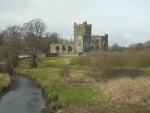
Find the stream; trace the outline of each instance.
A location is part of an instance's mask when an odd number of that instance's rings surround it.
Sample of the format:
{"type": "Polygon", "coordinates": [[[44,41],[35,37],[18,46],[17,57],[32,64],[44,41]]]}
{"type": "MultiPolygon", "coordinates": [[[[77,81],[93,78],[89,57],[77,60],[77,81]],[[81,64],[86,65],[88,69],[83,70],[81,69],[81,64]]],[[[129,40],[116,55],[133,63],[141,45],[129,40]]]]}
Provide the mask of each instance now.
{"type": "Polygon", "coordinates": [[[10,91],[6,94],[0,98],[0,113],[40,113],[45,106],[45,103],[42,97],[41,90],[42,89],[39,89],[35,83],[30,80],[26,78],[21,76],[17,76],[13,75],[12,77],[11,75],[11,81],[12,83],[10,91]]]}

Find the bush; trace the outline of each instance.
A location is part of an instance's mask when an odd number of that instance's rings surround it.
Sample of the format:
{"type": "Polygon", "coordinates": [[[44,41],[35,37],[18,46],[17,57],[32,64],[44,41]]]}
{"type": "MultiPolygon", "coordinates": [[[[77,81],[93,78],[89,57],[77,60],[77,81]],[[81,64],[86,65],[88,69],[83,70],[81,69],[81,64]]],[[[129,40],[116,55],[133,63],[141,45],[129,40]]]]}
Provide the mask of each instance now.
{"type": "Polygon", "coordinates": [[[68,77],[70,73],[70,66],[66,65],[65,65],[60,72],[60,76],[63,77],[68,77]]]}
{"type": "Polygon", "coordinates": [[[88,56],[79,56],[81,57],[76,57],[72,59],[71,60],[70,62],[72,62],[69,64],[74,65],[85,65],[90,66],[90,57],[88,56]]]}
{"type": "Polygon", "coordinates": [[[62,108],[62,104],[58,101],[52,101],[50,105],[50,108],[54,110],[57,110],[62,108]]]}
{"type": "Polygon", "coordinates": [[[57,101],[58,99],[58,95],[54,93],[50,93],[48,96],[48,100],[53,101],[57,101]]]}
{"type": "MultiPolygon", "coordinates": [[[[92,77],[94,77],[98,82],[101,79],[105,80],[110,77],[115,76],[115,77],[122,74],[123,73],[121,72],[126,73],[122,76],[131,75],[130,72],[131,73],[139,72],[140,73],[138,70],[149,67],[150,65],[150,53],[149,51],[145,51],[135,52],[125,51],[127,52],[98,52],[92,53],[86,56],[78,57],[76,61],[73,61],[77,63],[75,64],[82,65],[89,65],[91,68],[92,69],[90,73],[92,77]],[[109,72],[111,72],[112,76],[107,76],[109,72]],[[91,73],[92,71],[92,75],[91,73]]],[[[132,74],[133,76],[137,76],[134,74],[134,75],[132,74]]]]}
{"type": "Polygon", "coordinates": [[[73,60],[72,62],[76,63],[74,64],[83,65],[89,65],[91,67],[97,67],[101,68],[101,70],[109,69],[110,68],[122,67],[139,68],[145,68],[150,66],[150,52],[148,51],[141,51],[139,52],[97,52],[90,54],[86,56],[79,57],[73,60]]]}
{"type": "Polygon", "coordinates": [[[4,64],[0,64],[0,72],[6,72],[6,66],[4,64]]]}

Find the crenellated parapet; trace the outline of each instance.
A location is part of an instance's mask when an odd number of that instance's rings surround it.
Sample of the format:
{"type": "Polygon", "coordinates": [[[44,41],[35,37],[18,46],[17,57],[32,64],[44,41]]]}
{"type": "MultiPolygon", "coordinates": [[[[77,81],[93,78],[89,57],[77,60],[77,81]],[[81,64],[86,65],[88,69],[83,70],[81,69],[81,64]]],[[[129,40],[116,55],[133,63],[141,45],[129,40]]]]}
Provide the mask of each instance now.
{"type": "Polygon", "coordinates": [[[74,23],[74,27],[80,28],[89,26],[90,27],[93,25],[91,24],[87,24],[87,21],[86,21],[81,24],[74,23]]]}

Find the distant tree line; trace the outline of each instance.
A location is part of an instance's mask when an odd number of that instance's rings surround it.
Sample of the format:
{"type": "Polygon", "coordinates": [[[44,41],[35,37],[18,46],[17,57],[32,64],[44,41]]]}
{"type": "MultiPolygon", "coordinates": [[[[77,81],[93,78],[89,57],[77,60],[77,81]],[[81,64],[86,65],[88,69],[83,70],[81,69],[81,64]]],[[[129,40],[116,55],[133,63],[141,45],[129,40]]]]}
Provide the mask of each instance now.
{"type": "Polygon", "coordinates": [[[9,26],[4,30],[0,31],[0,71],[4,69],[3,68],[7,69],[8,72],[11,72],[13,68],[17,66],[18,64],[19,59],[19,55],[24,54],[28,54],[32,58],[31,67],[37,67],[36,58],[38,53],[49,52],[50,44],[53,43],[60,43],[64,42],[64,39],[60,38],[58,33],[52,33],[46,32],[46,24],[40,19],[35,19],[21,25],[13,25],[9,26]]]}
{"type": "Polygon", "coordinates": [[[147,42],[141,43],[132,44],[127,47],[118,45],[119,44],[115,43],[113,45],[109,46],[109,51],[121,51],[119,52],[130,51],[134,52],[145,51],[150,50],[150,41],[145,41],[147,42]]]}

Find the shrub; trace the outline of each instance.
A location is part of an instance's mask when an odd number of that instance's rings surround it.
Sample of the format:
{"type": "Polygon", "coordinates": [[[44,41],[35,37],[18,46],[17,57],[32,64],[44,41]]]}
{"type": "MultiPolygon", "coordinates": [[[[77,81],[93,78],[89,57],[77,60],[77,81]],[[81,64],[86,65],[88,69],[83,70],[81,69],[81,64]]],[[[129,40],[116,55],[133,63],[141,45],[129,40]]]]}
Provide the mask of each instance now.
{"type": "Polygon", "coordinates": [[[150,52],[148,51],[132,52],[126,51],[128,52],[97,52],[89,54],[86,56],[79,57],[74,60],[71,61],[75,63],[75,64],[82,65],[87,65],[95,68],[96,67],[100,68],[102,70],[113,68],[119,67],[123,67],[138,68],[145,68],[150,66],[150,52]]]}
{"type": "Polygon", "coordinates": [[[63,77],[68,77],[70,73],[70,66],[69,65],[65,65],[60,72],[60,76],[63,77]]]}
{"type": "Polygon", "coordinates": [[[37,68],[37,66],[38,66],[36,62],[32,62],[31,65],[32,68],[37,68]]]}
{"type": "Polygon", "coordinates": [[[90,66],[90,58],[87,54],[87,56],[83,56],[72,58],[70,62],[72,62],[69,64],[74,65],[85,65],[90,66]]]}
{"type": "Polygon", "coordinates": [[[90,73],[92,77],[93,77],[98,81],[104,79],[102,80],[107,80],[109,77],[121,75],[122,76],[122,73],[126,73],[123,76],[130,75],[128,76],[133,75],[132,73],[134,73],[134,76],[136,76],[135,73],[141,73],[141,72],[137,70],[139,70],[143,68],[146,68],[150,66],[150,53],[149,51],[145,51],[135,52],[125,51],[127,52],[98,52],[92,53],[86,56],[78,57],[76,61],[73,61],[77,63],[75,64],[84,65],[89,65],[91,68],[92,69],[90,73]],[[113,75],[111,76],[106,76],[108,75],[113,75]],[[107,74],[110,73],[112,74],[107,74]]]}
{"type": "Polygon", "coordinates": [[[50,93],[48,96],[48,100],[53,101],[59,100],[58,99],[58,95],[54,93],[50,93]]]}
{"type": "Polygon", "coordinates": [[[62,104],[58,101],[52,101],[50,105],[50,108],[54,110],[57,110],[62,108],[62,104]]]}

